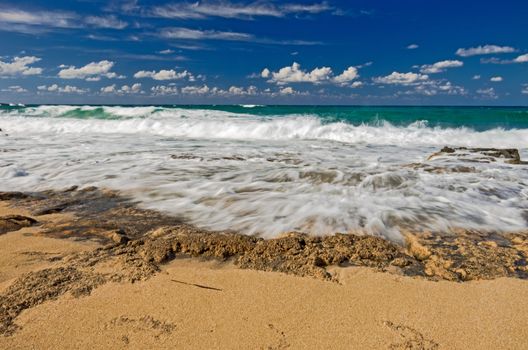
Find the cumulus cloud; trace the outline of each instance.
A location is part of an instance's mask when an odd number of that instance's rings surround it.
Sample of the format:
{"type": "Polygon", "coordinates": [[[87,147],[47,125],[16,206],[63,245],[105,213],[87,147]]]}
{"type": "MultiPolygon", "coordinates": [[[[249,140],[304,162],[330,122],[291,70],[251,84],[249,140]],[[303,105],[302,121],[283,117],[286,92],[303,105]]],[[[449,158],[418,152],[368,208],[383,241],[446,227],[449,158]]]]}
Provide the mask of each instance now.
{"type": "Polygon", "coordinates": [[[181,93],[186,94],[197,95],[201,95],[209,93],[212,90],[206,85],[202,85],[204,86],[190,86],[182,87],[181,89],[181,93]]]}
{"type": "Polygon", "coordinates": [[[174,86],[156,85],[158,86],[155,86],[151,87],[151,93],[156,96],[174,95],[178,94],[178,88],[174,86]]]}
{"type": "Polygon", "coordinates": [[[412,72],[404,73],[396,72],[396,71],[386,76],[378,77],[373,79],[375,83],[381,84],[398,85],[409,85],[418,84],[428,80],[429,76],[425,74],[413,73],[412,72]]]}
{"type": "Polygon", "coordinates": [[[128,85],[123,85],[119,88],[117,88],[116,84],[113,84],[109,86],[103,87],[100,90],[101,93],[106,94],[119,94],[117,95],[134,94],[143,93],[141,90],[142,85],[140,83],[136,83],[130,86],[128,85]]]}
{"type": "Polygon", "coordinates": [[[182,72],[178,72],[171,69],[171,70],[149,71],[139,71],[134,74],[134,78],[149,78],[160,81],[167,80],[177,80],[187,78],[192,81],[195,80],[194,76],[186,70],[182,72]]]}
{"type": "Polygon", "coordinates": [[[75,86],[67,85],[62,87],[57,84],[53,84],[49,86],[43,85],[37,87],[37,90],[44,92],[51,92],[66,93],[71,94],[75,93],[78,94],[82,94],[86,93],[90,91],[89,89],[83,89],[75,86]]]}
{"type": "Polygon", "coordinates": [[[497,99],[498,97],[494,89],[495,88],[488,88],[486,89],[479,89],[475,92],[482,98],[487,99],[497,99]]]}
{"type": "Polygon", "coordinates": [[[116,29],[123,29],[127,27],[128,23],[118,19],[115,15],[111,15],[107,16],[89,16],[85,18],[85,22],[90,25],[97,28],[116,29]]]}
{"type": "Polygon", "coordinates": [[[175,95],[179,93],[183,94],[196,95],[201,95],[232,96],[254,96],[259,93],[257,87],[253,86],[245,87],[231,86],[226,90],[216,87],[211,88],[207,85],[199,86],[187,86],[180,89],[173,85],[169,84],[168,86],[162,85],[153,86],[151,89],[152,95],[156,96],[169,95],[175,95]]]}
{"type": "Polygon", "coordinates": [[[433,64],[427,65],[422,65],[420,71],[420,72],[426,74],[434,74],[444,72],[446,69],[451,68],[463,67],[463,62],[458,60],[443,60],[445,61],[440,61],[433,64]]]}
{"type": "Polygon", "coordinates": [[[471,78],[474,80],[480,80],[481,79],[481,75],[475,75],[471,78]]]}
{"type": "Polygon", "coordinates": [[[163,50],[157,52],[160,54],[161,54],[165,55],[174,53],[175,51],[171,49],[167,49],[163,50]]]}
{"type": "Polygon", "coordinates": [[[419,45],[415,44],[411,44],[407,46],[407,49],[411,50],[418,49],[419,47],[419,45]]]}
{"type": "Polygon", "coordinates": [[[268,68],[264,68],[261,73],[262,74],[260,74],[262,78],[267,78],[265,79],[269,78],[271,73],[269,69],[268,68]]]}
{"type": "Polygon", "coordinates": [[[502,82],[503,80],[504,79],[500,76],[495,76],[491,78],[490,81],[493,82],[502,82]]]}
{"type": "Polygon", "coordinates": [[[364,84],[364,83],[360,81],[356,81],[351,84],[350,85],[351,88],[359,88],[363,86],[364,84]]]}
{"type": "Polygon", "coordinates": [[[269,82],[275,83],[279,85],[285,85],[289,83],[299,83],[304,82],[318,84],[330,80],[332,73],[332,69],[329,67],[316,68],[309,72],[302,70],[299,63],[295,62],[290,66],[284,67],[276,72],[271,72],[266,67],[261,74],[265,79],[271,75],[269,82]]]}
{"type": "Polygon", "coordinates": [[[513,62],[518,63],[527,63],[528,61],[528,54],[525,54],[521,55],[514,59],[513,62]]]}
{"type": "Polygon", "coordinates": [[[467,57],[479,55],[498,54],[515,52],[517,50],[514,48],[509,46],[487,45],[475,47],[467,48],[460,48],[456,51],[456,55],[463,57],[467,57]]]}
{"type": "Polygon", "coordinates": [[[42,68],[35,67],[31,67],[32,64],[40,61],[41,59],[37,57],[31,56],[26,56],[22,57],[15,57],[9,62],[5,62],[0,60],[0,77],[6,77],[22,75],[25,76],[33,75],[37,75],[42,73],[42,68]]]}
{"type": "Polygon", "coordinates": [[[203,19],[213,17],[233,18],[250,20],[256,17],[283,17],[292,14],[317,14],[335,9],[325,2],[310,4],[276,4],[272,2],[258,1],[251,3],[237,3],[224,0],[225,1],[209,1],[172,3],[153,7],[147,12],[150,16],[166,18],[189,19],[203,19]]]}
{"type": "Polygon", "coordinates": [[[67,79],[85,79],[88,81],[98,81],[101,77],[105,77],[109,79],[120,79],[125,77],[110,71],[114,65],[114,62],[105,60],[98,62],[92,62],[82,67],[78,68],[74,66],[70,66],[60,65],[61,69],[58,74],[60,78],[67,79]]]}
{"type": "Polygon", "coordinates": [[[295,62],[290,66],[284,67],[275,72],[270,71],[267,67],[263,69],[260,75],[263,78],[268,79],[268,82],[277,84],[278,85],[286,85],[292,83],[310,83],[314,84],[333,83],[344,86],[347,85],[359,76],[357,67],[349,67],[340,74],[335,77],[332,70],[330,67],[319,67],[309,71],[303,70],[299,63],[295,62]]]}
{"type": "Polygon", "coordinates": [[[336,76],[332,79],[337,83],[343,85],[345,85],[350,82],[359,77],[358,70],[356,67],[349,67],[339,75],[336,76]]]}
{"type": "Polygon", "coordinates": [[[15,86],[10,86],[6,88],[1,90],[2,92],[6,92],[23,93],[28,91],[28,90],[18,85],[13,85],[15,86]]]}
{"type": "Polygon", "coordinates": [[[525,84],[523,87],[523,89],[521,91],[522,94],[528,94],[528,84],[525,84]]]}
{"type": "Polygon", "coordinates": [[[279,93],[282,95],[290,95],[295,94],[295,90],[291,87],[284,87],[279,90],[279,93]]]}
{"type": "Polygon", "coordinates": [[[461,86],[455,85],[448,81],[442,80],[434,80],[432,81],[427,81],[415,86],[414,91],[416,93],[428,96],[433,96],[442,94],[447,95],[466,95],[467,91],[461,86]]]}

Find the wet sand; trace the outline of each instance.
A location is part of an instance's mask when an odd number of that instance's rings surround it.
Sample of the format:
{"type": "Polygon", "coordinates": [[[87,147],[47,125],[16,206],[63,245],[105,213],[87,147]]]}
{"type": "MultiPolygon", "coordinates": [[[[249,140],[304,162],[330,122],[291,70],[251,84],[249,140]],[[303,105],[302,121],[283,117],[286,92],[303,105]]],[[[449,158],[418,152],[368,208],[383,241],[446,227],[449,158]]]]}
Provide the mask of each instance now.
{"type": "Polygon", "coordinates": [[[228,233],[206,233],[139,209],[112,195],[75,191],[43,194],[33,197],[15,196],[0,203],[0,216],[21,215],[36,219],[39,223],[0,234],[0,332],[0,349],[40,349],[241,348],[294,349],[298,348],[427,349],[525,349],[528,345],[528,331],[525,326],[528,291],[523,265],[526,257],[526,236],[522,233],[500,238],[488,235],[475,236],[468,233],[440,244],[434,235],[418,236],[404,247],[374,238],[360,239],[315,240],[295,234],[273,241],[247,240],[228,233]],[[117,204],[97,211],[97,200],[108,204],[111,197],[117,204]],[[91,202],[88,209],[73,198],[91,202]],[[465,252],[451,255],[446,252],[453,250],[465,252]],[[122,230],[116,232],[115,219],[122,230]],[[365,255],[358,254],[356,250],[370,252],[365,255]]]}

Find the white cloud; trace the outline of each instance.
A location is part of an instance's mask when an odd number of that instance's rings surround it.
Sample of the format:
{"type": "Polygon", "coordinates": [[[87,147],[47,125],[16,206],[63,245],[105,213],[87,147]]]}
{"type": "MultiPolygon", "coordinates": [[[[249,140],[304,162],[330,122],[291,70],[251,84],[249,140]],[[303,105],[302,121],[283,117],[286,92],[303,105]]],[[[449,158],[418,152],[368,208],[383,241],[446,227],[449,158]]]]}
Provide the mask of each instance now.
{"type": "Polygon", "coordinates": [[[100,92],[105,93],[115,93],[116,91],[116,84],[114,84],[109,86],[103,87],[100,90],[100,92]]]}
{"type": "Polygon", "coordinates": [[[356,81],[354,82],[349,86],[352,88],[359,88],[363,86],[364,84],[364,83],[360,81],[356,81]]]}
{"type": "Polygon", "coordinates": [[[498,97],[494,89],[495,88],[490,88],[486,89],[480,89],[475,92],[480,95],[482,98],[489,99],[497,99],[498,97]]]}
{"type": "Polygon", "coordinates": [[[0,90],[3,92],[8,92],[23,93],[28,91],[28,90],[18,85],[14,85],[16,86],[10,86],[7,88],[0,90]]]}
{"type": "Polygon", "coordinates": [[[128,23],[118,19],[115,15],[110,15],[108,16],[89,16],[85,18],[85,22],[90,25],[94,27],[100,28],[115,29],[123,29],[127,27],[128,23]]]}
{"type": "Polygon", "coordinates": [[[161,70],[157,72],[155,71],[139,71],[134,74],[134,78],[149,78],[160,81],[167,80],[177,80],[187,78],[192,81],[195,80],[194,76],[186,70],[182,72],[177,72],[171,69],[172,70],[161,70]]]}
{"type": "Polygon", "coordinates": [[[303,71],[298,63],[294,62],[291,67],[289,66],[281,68],[278,72],[271,72],[266,68],[262,71],[261,75],[265,78],[271,74],[271,78],[267,81],[281,85],[285,85],[289,83],[311,83],[318,84],[330,80],[332,75],[332,69],[329,67],[316,68],[309,72],[307,71],[303,71]]]}
{"type": "Polygon", "coordinates": [[[475,75],[471,78],[474,80],[480,80],[481,79],[481,75],[475,75]]]}
{"type": "Polygon", "coordinates": [[[70,12],[54,11],[27,11],[15,8],[8,8],[4,6],[0,8],[0,22],[3,30],[19,32],[32,32],[36,30],[30,27],[72,28],[80,27],[80,23],[76,14],[70,12]]]}
{"type": "Polygon", "coordinates": [[[116,85],[117,84],[109,85],[111,86],[102,87],[100,90],[101,93],[106,94],[117,94],[121,95],[130,94],[134,94],[143,93],[141,90],[142,85],[140,83],[136,83],[130,86],[128,85],[123,85],[118,89],[116,85]]]}
{"type": "Polygon", "coordinates": [[[264,44],[281,45],[317,45],[321,44],[320,42],[297,40],[276,40],[265,38],[258,38],[253,35],[248,33],[227,31],[207,30],[203,30],[180,27],[170,27],[168,28],[164,28],[159,31],[159,36],[164,39],[185,40],[213,40],[236,41],[245,42],[250,41],[264,44]]]}
{"type": "Polygon", "coordinates": [[[478,55],[496,54],[509,53],[515,52],[517,50],[514,48],[509,46],[487,45],[475,47],[467,48],[459,48],[456,52],[457,55],[463,57],[468,57],[478,55]]]}
{"type": "Polygon", "coordinates": [[[503,80],[504,79],[500,76],[495,76],[491,78],[490,81],[493,82],[502,82],[503,80]]]}
{"type": "Polygon", "coordinates": [[[446,69],[451,68],[461,67],[463,66],[463,62],[458,60],[445,60],[443,61],[437,62],[431,65],[422,65],[420,71],[421,73],[428,74],[434,74],[444,72],[446,69]]]}
{"type": "Polygon", "coordinates": [[[375,83],[381,84],[398,85],[411,85],[420,83],[428,80],[430,76],[422,74],[409,72],[407,73],[393,72],[389,75],[381,77],[377,77],[373,79],[375,83]]]}
{"type": "Polygon", "coordinates": [[[528,84],[525,84],[523,87],[523,89],[521,91],[522,94],[528,94],[528,84]]]}
{"type": "Polygon", "coordinates": [[[246,95],[256,95],[257,93],[257,88],[254,86],[250,86],[246,88],[242,87],[231,86],[228,90],[228,93],[231,95],[241,96],[246,95]]]}
{"type": "Polygon", "coordinates": [[[419,45],[415,44],[411,44],[407,46],[407,49],[411,50],[418,49],[419,47],[419,45]]]}
{"type": "Polygon", "coordinates": [[[126,93],[137,93],[141,92],[141,83],[136,83],[130,86],[126,85],[124,85],[122,86],[120,90],[121,92],[126,93]]]}
{"type": "Polygon", "coordinates": [[[0,9],[0,28],[5,31],[9,31],[27,33],[38,33],[44,31],[48,31],[54,28],[81,28],[89,26],[99,28],[124,29],[128,24],[113,15],[103,16],[88,16],[84,18],[74,12],[60,11],[48,11],[32,10],[30,11],[13,7],[2,6],[0,9]]]}
{"type": "Polygon", "coordinates": [[[263,69],[260,75],[262,78],[269,79],[268,82],[277,84],[278,85],[286,85],[292,83],[306,83],[319,84],[327,82],[329,83],[333,83],[344,86],[349,84],[355,79],[359,77],[358,70],[356,67],[350,66],[340,74],[336,76],[333,75],[333,70],[329,67],[319,67],[309,71],[302,70],[300,64],[295,61],[291,66],[283,67],[276,72],[272,72],[267,68],[263,69]]]}
{"type": "Polygon", "coordinates": [[[518,63],[527,63],[528,61],[528,54],[525,54],[521,55],[514,59],[513,62],[518,63]]]}
{"type": "Polygon", "coordinates": [[[344,85],[348,84],[350,82],[359,77],[358,70],[356,67],[349,67],[339,75],[335,76],[333,79],[333,81],[339,84],[344,85]]]}
{"type": "Polygon", "coordinates": [[[175,51],[171,49],[166,49],[164,50],[158,51],[159,54],[164,54],[162,55],[171,54],[175,52],[175,51]]]}
{"type": "Polygon", "coordinates": [[[201,95],[209,93],[212,90],[206,85],[202,85],[204,86],[190,86],[182,87],[181,89],[181,93],[186,94],[196,95],[200,94],[201,95]]]}
{"type": "Polygon", "coordinates": [[[440,94],[453,95],[466,95],[467,91],[463,87],[455,85],[448,81],[429,81],[422,84],[416,86],[415,89],[416,93],[418,93],[429,96],[432,96],[440,94]]]}
{"type": "Polygon", "coordinates": [[[328,11],[335,9],[324,2],[307,5],[303,4],[275,4],[271,2],[263,1],[256,1],[252,3],[237,3],[224,0],[222,1],[209,1],[191,2],[173,3],[165,5],[153,7],[148,14],[152,16],[166,18],[189,19],[202,19],[210,17],[236,18],[239,19],[251,19],[258,16],[279,17],[283,17],[289,14],[315,14],[328,11]]]}
{"type": "Polygon", "coordinates": [[[42,68],[30,67],[31,64],[38,62],[42,59],[32,56],[25,56],[23,57],[15,57],[9,62],[4,62],[0,60],[0,77],[5,77],[21,75],[26,75],[24,76],[33,75],[37,75],[42,73],[42,68]]]}
{"type": "Polygon", "coordinates": [[[222,31],[208,30],[199,30],[180,27],[176,27],[172,28],[166,28],[161,31],[161,37],[168,39],[174,39],[197,40],[215,40],[238,41],[247,41],[251,40],[255,37],[251,34],[243,33],[222,31]]]}
{"type": "Polygon", "coordinates": [[[178,88],[174,86],[157,85],[150,88],[153,95],[157,95],[161,96],[168,95],[174,95],[178,94],[178,88]]]}
{"type": "Polygon", "coordinates": [[[73,93],[82,94],[86,93],[90,91],[89,89],[84,89],[69,85],[62,87],[56,84],[53,84],[49,86],[43,85],[37,87],[38,91],[48,92],[69,93],[73,93]]]}
{"type": "Polygon", "coordinates": [[[268,68],[264,68],[261,73],[262,74],[260,74],[262,78],[267,78],[265,79],[269,78],[271,73],[269,69],[268,68]]]}
{"type": "Polygon", "coordinates": [[[105,77],[111,79],[117,79],[124,78],[124,76],[120,76],[115,73],[110,71],[113,66],[114,66],[114,62],[105,60],[98,62],[92,62],[82,67],[78,68],[74,66],[67,66],[61,65],[62,68],[59,72],[59,77],[65,79],[85,79],[89,81],[98,81],[101,77],[105,77]]]}
{"type": "Polygon", "coordinates": [[[295,94],[295,90],[291,87],[283,87],[285,88],[281,88],[279,92],[282,95],[290,95],[295,94]]]}

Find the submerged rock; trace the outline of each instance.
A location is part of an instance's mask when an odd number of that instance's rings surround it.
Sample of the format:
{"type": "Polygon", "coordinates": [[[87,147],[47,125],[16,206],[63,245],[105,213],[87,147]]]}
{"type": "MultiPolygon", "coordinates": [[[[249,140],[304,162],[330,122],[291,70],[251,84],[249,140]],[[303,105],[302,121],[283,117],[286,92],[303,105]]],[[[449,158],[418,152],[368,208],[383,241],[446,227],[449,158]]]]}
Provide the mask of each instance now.
{"type": "Polygon", "coordinates": [[[438,152],[432,154],[427,160],[432,160],[441,156],[447,156],[456,157],[461,160],[471,162],[487,163],[501,160],[508,164],[528,164],[528,162],[521,160],[518,149],[507,148],[503,149],[497,148],[473,148],[463,147],[453,148],[445,146],[438,152]]]}

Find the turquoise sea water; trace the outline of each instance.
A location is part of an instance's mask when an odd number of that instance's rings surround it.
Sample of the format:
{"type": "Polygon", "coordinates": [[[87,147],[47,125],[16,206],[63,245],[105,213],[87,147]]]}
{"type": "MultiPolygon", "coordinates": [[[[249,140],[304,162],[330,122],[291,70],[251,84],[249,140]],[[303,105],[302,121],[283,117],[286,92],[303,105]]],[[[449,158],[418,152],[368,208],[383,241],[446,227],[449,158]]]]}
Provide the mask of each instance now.
{"type": "MultiPolygon", "coordinates": [[[[249,114],[264,117],[282,117],[308,115],[317,117],[326,123],[337,122],[343,122],[355,125],[364,124],[375,125],[385,121],[397,126],[406,126],[416,122],[424,122],[430,127],[454,128],[461,127],[467,127],[479,131],[497,128],[512,129],[521,129],[528,128],[528,107],[423,107],[419,106],[397,107],[343,106],[280,106],[238,105],[165,105],[161,106],[154,106],[157,111],[174,109],[195,110],[215,110],[228,112],[236,114],[249,114]]],[[[94,109],[88,109],[78,106],[61,113],[47,115],[53,117],[90,118],[110,119],[123,117],[106,112],[104,106],[90,106],[94,109]]],[[[0,117],[4,113],[24,115],[28,110],[38,109],[39,105],[16,106],[0,105],[0,117]]],[[[126,105],[117,107],[153,107],[151,106],[139,106],[126,105]]],[[[46,116],[46,113],[29,113],[36,116],[46,116]]]]}

